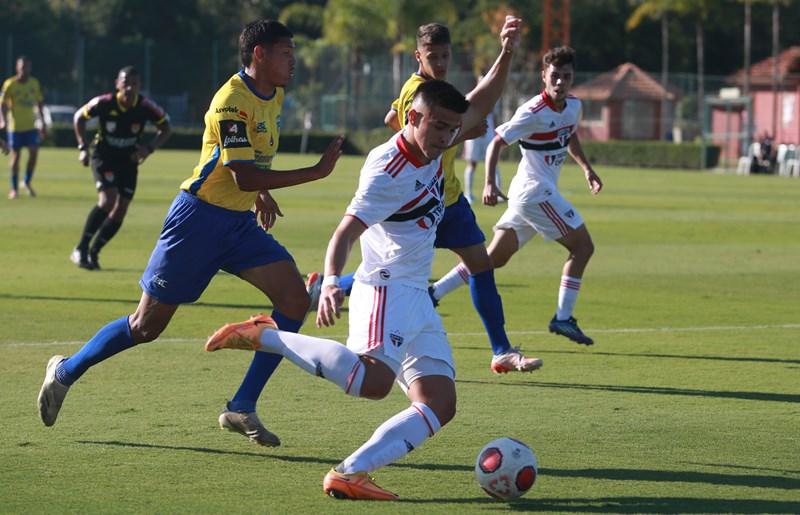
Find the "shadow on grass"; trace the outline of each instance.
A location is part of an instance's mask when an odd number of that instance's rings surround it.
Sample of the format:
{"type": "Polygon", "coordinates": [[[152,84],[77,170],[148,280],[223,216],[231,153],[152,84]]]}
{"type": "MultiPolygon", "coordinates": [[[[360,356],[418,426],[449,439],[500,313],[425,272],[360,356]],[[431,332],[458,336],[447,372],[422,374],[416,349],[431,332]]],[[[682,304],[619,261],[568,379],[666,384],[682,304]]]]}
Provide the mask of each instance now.
{"type": "Polygon", "coordinates": [[[800,403],[800,394],[789,394],[754,392],[700,390],[680,388],[606,385],[571,384],[530,381],[522,382],[497,382],[457,379],[456,382],[460,384],[476,384],[513,386],[564,389],[589,390],[597,390],[624,393],[641,393],[648,394],[708,397],[777,402],[800,403]]]}
{"type": "MultiPolygon", "coordinates": [[[[570,469],[540,468],[539,475],[543,477],[580,478],[599,480],[693,483],[712,485],[782,489],[789,490],[800,489],[800,478],[790,478],[782,476],[754,475],[744,475],[683,471],[601,468],[570,469]]],[[[291,456],[257,452],[248,452],[209,448],[128,442],[116,440],[76,440],[80,444],[136,448],[148,450],[167,450],[249,457],[298,463],[310,463],[328,466],[338,464],[340,459],[300,456],[291,456]]],[[[473,466],[463,464],[395,463],[389,467],[416,470],[440,470],[458,472],[473,472],[473,466]]]]}
{"type": "MultiPolygon", "coordinates": [[[[43,295],[21,295],[5,293],[0,293],[0,299],[33,300],[59,301],[66,302],[118,303],[119,304],[138,305],[139,299],[90,298],[82,297],[51,296],[43,295]]],[[[227,308],[239,309],[260,310],[273,309],[273,306],[269,304],[240,304],[222,303],[196,302],[189,304],[182,304],[180,309],[196,307],[204,307],[227,308]]],[[[343,307],[339,310],[345,313],[349,311],[347,307],[343,307]]]]}
{"type": "MultiPolygon", "coordinates": [[[[631,353],[597,352],[592,349],[588,349],[578,348],[578,350],[569,351],[565,350],[560,351],[556,350],[544,350],[540,349],[533,353],[538,355],[559,354],[564,354],[585,356],[589,355],[594,356],[640,357],[647,358],[658,358],[675,359],[698,360],[725,361],[735,362],[760,363],[800,364],[800,359],[795,359],[744,357],[718,356],[704,356],[657,354],[631,353]]],[[[465,350],[486,351],[487,347],[457,346],[459,350],[465,350]]]]}
{"type": "Polygon", "coordinates": [[[677,514],[698,513],[774,513],[778,514],[791,513],[800,513],[800,503],[788,501],[775,501],[755,499],[740,499],[736,500],[707,498],[669,497],[609,497],[587,498],[557,498],[535,499],[535,487],[528,497],[508,502],[501,502],[488,498],[475,497],[467,498],[444,498],[417,500],[401,498],[398,502],[408,504],[427,504],[431,503],[452,504],[496,504],[498,510],[507,511],[536,512],[623,513],[673,513],[677,514]]]}

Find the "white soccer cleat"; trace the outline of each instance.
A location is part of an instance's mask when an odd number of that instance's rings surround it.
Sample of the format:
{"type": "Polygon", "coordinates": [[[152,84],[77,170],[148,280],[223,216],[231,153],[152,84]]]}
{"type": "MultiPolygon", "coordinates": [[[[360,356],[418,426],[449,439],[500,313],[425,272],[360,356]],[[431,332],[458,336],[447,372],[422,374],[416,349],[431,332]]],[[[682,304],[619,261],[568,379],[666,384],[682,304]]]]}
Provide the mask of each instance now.
{"type": "Polygon", "coordinates": [[[307,292],[310,298],[309,311],[317,311],[320,296],[323,277],[319,272],[312,272],[307,275],[305,284],[307,292]]]}
{"type": "Polygon", "coordinates": [[[235,432],[247,437],[250,441],[259,445],[270,447],[280,446],[281,443],[279,438],[265,427],[255,412],[242,413],[230,411],[226,408],[219,417],[219,422],[220,428],[230,431],[235,432]]]}
{"type": "Polygon", "coordinates": [[[67,358],[60,355],[54,355],[48,362],[44,381],[39,393],[37,401],[41,420],[48,427],[54,425],[69,387],[59,383],[56,377],[56,370],[59,364],[67,358]]]}
{"type": "Polygon", "coordinates": [[[531,372],[538,369],[543,365],[543,361],[539,358],[527,357],[517,347],[511,349],[505,353],[493,356],[491,363],[491,370],[497,374],[502,374],[513,371],[527,372],[531,372]]]}

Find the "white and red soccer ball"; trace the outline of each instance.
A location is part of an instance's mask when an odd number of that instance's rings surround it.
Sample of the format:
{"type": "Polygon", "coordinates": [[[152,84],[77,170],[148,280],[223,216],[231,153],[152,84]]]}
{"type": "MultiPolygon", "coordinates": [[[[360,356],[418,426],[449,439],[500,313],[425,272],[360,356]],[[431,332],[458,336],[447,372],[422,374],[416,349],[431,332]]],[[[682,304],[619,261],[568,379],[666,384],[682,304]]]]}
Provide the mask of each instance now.
{"type": "Polygon", "coordinates": [[[490,442],[479,452],[475,467],[476,478],[483,490],[491,496],[503,500],[509,500],[517,498],[525,494],[534,485],[538,472],[537,460],[535,454],[526,444],[511,438],[500,438],[490,442]]]}

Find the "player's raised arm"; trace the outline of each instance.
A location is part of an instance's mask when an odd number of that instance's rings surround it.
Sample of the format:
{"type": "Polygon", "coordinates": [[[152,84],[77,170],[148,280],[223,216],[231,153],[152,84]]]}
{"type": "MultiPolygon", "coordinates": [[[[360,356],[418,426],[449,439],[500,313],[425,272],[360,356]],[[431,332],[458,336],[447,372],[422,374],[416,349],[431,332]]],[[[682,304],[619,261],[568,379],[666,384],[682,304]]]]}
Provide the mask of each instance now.
{"type": "Polygon", "coordinates": [[[400,130],[401,128],[398,118],[398,111],[392,108],[386,113],[384,120],[384,124],[396,132],[400,130]]]}
{"type": "Polygon", "coordinates": [[[329,145],[318,162],[312,166],[288,171],[266,170],[260,168],[251,162],[232,162],[227,165],[231,170],[234,180],[241,191],[255,191],[275,189],[297,185],[323,178],[329,175],[333,170],[336,163],[342,152],[341,148],[344,137],[339,135],[329,145]]]}
{"type": "Polygon", "coordinates": [[[485,120],[501,96],[509,74],[513,52],[519,43],[522,19],[512,16],[506,16],[506,20],[500,35],[502,46],[501,52],[492,67],[475,88],[466,95],[471,104],[468,110],[464,115],[462,121],[462,132],[470,129],[485,120]]]}

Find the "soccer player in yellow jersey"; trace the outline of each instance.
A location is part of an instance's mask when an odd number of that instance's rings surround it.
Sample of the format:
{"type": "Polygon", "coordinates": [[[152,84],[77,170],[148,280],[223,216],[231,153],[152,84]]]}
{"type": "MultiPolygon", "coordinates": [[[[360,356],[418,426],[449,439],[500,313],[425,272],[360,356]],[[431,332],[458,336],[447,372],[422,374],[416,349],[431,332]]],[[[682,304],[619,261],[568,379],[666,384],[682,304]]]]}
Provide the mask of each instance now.
{"type": "MultiPolygon", "coordinates": [[[[47,427],[54,424],[69,387],[94,365],[138,344],[155,340],[166,327],[180,305],[196,301],[218,270],[224,270],[252,284],[267,296],[274,307],[272,317],[281,329],[295,333],[300,327],[310,304],[302,279],[289,253],[269,234],[260,228],[258,222],[269,228],[281,212],[268,190],[296,185],[323,178],[331,173],[340,154],[342,138],[335,138],[316,165],[291,171],[275,171],[270,168],[278,146],[283,89],[292,76],[295,65],[293,35],[285,26],[275,21],[261,20],[246,25],[239,38],[243,69],[228,80],[216,93],[206,114],[200,160],[191,177],[184,181],[167,215],[162,232],[140,282],[143,292],[136,311],[106,325],[72,357],[55,356],[50,359],[38,400],[41,419],[47,427]]],[[[273,354],[257,353],[241,386],[219,418],[221,427],[243,434],[260,445],[277,446],[281,441],[264,427],[255,412],[257,398],[281,358],[273,354]]]]}
{"type": "Polygon", "coordinates": [[[11,148],[11,188],[8,195],[8,199],[15,199],[18,194],[19,163],[21,155],[21,149],[27,146],[29,154],[24,180],[23,187],[30,196],[35,196],[35,192],[31,186],[32,179],[37,159],[40,137],[44,138],[46,131],[43,115],[43,97],[38,80],[31,76],[32,63],[26,56],[20,56],[16,62],[16,75],[7,79],[3,84],[0,93],[0,129],[6,128],[8,135],[8,144],[11,148]],[[40,128],[35,127],[37,116],[40,123],[40,128]]]}
{"type": "MultiPolygon", "coordinates": [[[[468,276],[473,303],[486,329],[493,353],[490,365],[492,372],[503,373],[514,371],[533,371],[541,365],[540,359],[526,357],[516,348],[512,347],[504,329],[504,317],[501,299],[497,291],[492,264],[484,244],[485,238],[477,223],[476,218],[462,192],[461,185],[455,174],[456,145],[462,141],[483,135],[486,130],[486,122],[461,134],[442,155],[442,166],[445,177],[445,215],[437,228],[436,247],[450,249],[458,255],[464,266],[464,274],[468,276]]],[[[386,125],[398,131],[407,125],[407,116],[419,86],[430,79],[445,80],[451,57],[451,41],[448,27],[437,23],[431,23],[419,27],[416,38],[417,44],[415,56],[419,64],[418,71],[411,75],[402,88],[399,96],[393,103],[385,118],[386,125]]],[[[316,272],[308,275],[307,288],[312,294],[312,300],[319,295],[322,279],[316,272]]],[[[342,290],[349,291],[353,283],[353,274],[341,277],[340,283],[342,290]]],[[[434,304],[439,304],[435,289],[431,286],[429,293],[434,304]]],[[[511,48],[504,48],[501,52],[510,52],[511,48]]]]}

